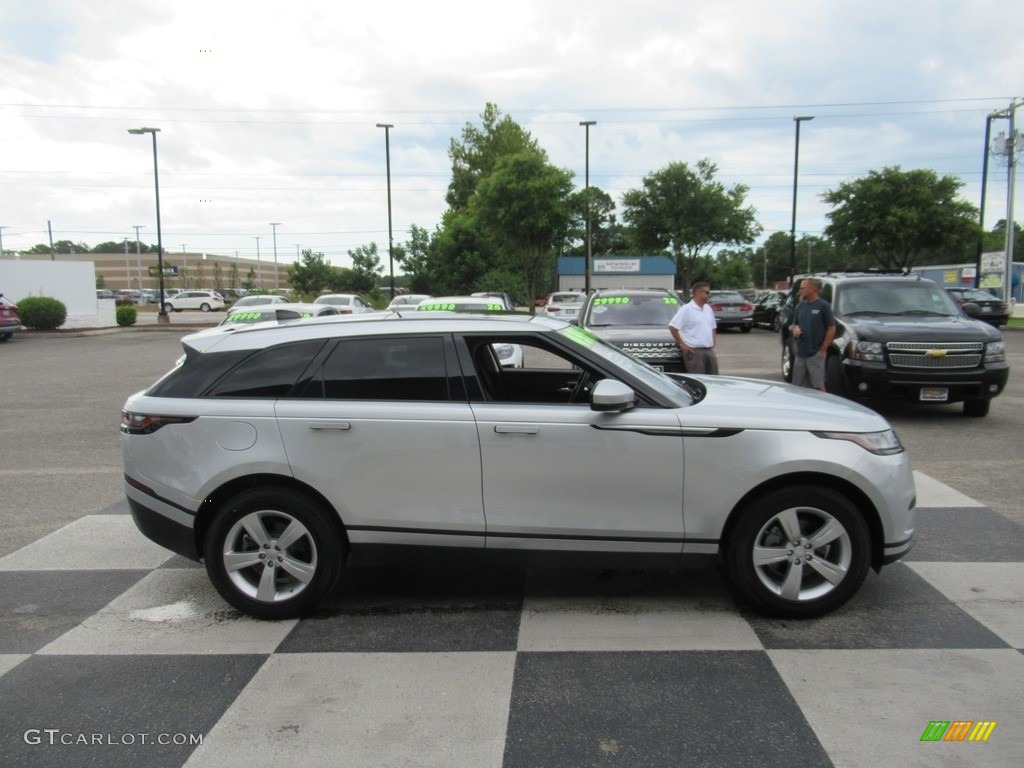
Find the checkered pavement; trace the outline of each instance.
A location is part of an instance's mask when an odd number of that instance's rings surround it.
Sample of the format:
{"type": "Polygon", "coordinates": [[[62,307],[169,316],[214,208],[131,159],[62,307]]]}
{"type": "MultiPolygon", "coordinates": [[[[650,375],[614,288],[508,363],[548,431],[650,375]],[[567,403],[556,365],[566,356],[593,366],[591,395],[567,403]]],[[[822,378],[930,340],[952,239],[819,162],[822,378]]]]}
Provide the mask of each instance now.
{"type": "Polygon", "coordinates": [[[210,586],[202,567],[170,554],[138,535],[123,503],[84,517],[0,560],[0,766],[177,766],[223,768],[272,764],[279,759],[308,766],[490,768],[544,768],[596,766],[1020,766],[1024,760],[1024,536],[1020,525],[918,472],[918,544],[906,560],[869,576],[857,598],[833,615],[810,621],[769,620],[738,610],[715,570],[685,572],[431,569],[351,570],[339,594],[310,619],[271,623],[252,620],[229,608],[210,586]],[[921,742],[930,721],[993,721],[997,724],[986,742],[921,742]]]}

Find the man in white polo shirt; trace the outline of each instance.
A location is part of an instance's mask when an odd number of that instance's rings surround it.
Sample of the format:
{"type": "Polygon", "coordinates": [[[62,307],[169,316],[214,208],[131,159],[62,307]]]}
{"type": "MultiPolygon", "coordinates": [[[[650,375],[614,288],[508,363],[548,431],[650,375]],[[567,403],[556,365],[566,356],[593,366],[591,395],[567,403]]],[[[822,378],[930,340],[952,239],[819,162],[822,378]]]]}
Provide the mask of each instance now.
{"type": "Polygon", "coordinates": [[[692,286],[692,298],[677,311],[668,325],[670,332],[682,351],[685,369],[688,373],[718,374],[719,370],[715,349],[717,334],[717,325],[713,310],[707,303],[710,292],[710,285],[706,282],[698,282],[692,286]]]}

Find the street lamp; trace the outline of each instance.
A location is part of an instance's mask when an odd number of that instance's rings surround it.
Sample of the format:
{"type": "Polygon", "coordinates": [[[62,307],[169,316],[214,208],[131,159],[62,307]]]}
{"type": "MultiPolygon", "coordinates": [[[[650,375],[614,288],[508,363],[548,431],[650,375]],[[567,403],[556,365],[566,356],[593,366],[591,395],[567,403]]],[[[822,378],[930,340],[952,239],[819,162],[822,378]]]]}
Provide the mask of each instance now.
{"type": "Polygon", "coordinates": [[[156,213],[158,248],[159,305],[157,323],[169,323],[169,317],[165,309],[165,303],[162,238],[160,212],[156,133],[160,131],[160,128],[145,127],[127,130],[131,135],[139,135],[152,134],[152,139],[154,166],[154,177],[156,197],[156,213]]]}
{"type": "Polygon", "coordinates": [[[589,193],[589,130],[591,126],[595,125],[597,121],[580,121],[580,125],[585,127],[585,194],[586,216],[586,243],[587,249],[585,267],[585,293],[589,295],[591,288],[592,239],[591,234],[591,203],[589,193]]]}
{"type": "Polygon", "coordinates": [[[799,160],[800,128],[801,122],[813,120],[814,116],[798,116],[793,118],[796,125],[795,138],[793,193],[790,254],[790,285],[794,282],[796,267],[795,236],[796,218],[797,192],[798,164],[799,160]]]}
{"type": "Polygon", "coordinates": [[[393,258],[392,208],[391,193],[390,150],[389,134],[390,129],[394,127],[393,124],[377,123],[376,127],[385,129],[386,159],[387,184],[388,225],[389,241],[390,294],[392,299],[395,297],[395,288],[393,258]]]}
{"type": "Polygon", "coordinates": [[[141,247],[140,243],[139,230],[146,225],[132,225],[136,233],[136,251],[137,269],[138,287],[140,294],[143,289],[141,261],[141,247]]]}
{"type": "Polygon", "coordinates": [[[259,242],[261,238],[260,236],[255,236],[256,244],[257,266],[257,282],[260,290],[262,291],[263,287],[260,255],[259,242]]]}
{"type": "Polygon", "coordinates": [[[270,225],[272,227],[273,235],[274,272],[274,279],[275,293],[279,290],[279,286],[277,253],[276,234],[276,227],[280,225],[280,222],[271,222],[270,225]]]}

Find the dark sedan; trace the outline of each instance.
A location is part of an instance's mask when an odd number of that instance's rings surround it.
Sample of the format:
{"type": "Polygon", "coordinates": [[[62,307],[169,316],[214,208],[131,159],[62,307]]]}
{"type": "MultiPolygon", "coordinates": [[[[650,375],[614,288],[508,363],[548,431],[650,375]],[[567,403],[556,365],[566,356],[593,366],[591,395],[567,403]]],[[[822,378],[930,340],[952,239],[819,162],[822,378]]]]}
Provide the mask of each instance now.
{"type": "Polygon", "coordinates": [[[987,322],[997,327],[1007,324],[1010,310],[1008,304],[999,298],[986,291],[974,288],[946,288],[947,292],[951,295],[961,309],[971,317],[987,322]]]}
{"type": "Polygon", "coordinates": [[[786,290],[771,290],[760,293],[753,306],[753,326],[763,327],[777,332],[779,328],[779,313],[786,301],[788,294],[786,290]]]}

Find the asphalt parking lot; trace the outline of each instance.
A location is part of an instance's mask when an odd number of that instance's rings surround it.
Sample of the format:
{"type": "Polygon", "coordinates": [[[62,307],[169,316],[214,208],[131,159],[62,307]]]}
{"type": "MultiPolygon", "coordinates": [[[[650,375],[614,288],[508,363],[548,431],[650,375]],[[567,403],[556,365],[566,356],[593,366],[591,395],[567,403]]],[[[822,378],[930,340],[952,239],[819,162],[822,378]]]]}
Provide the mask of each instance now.
{"type": "MultiPolygon", "coordinates": [[[[418,568],[354,571],[321,612],[298,621],[260,622],[232,612],[211,588],[202,568],[142,540],[127,514],[121,484],[118,415],[124,399],[168,370],[180,353],[181,322],[196,322],[197,316],[174,316],[170,328],[117,329],[97,334],[23,334],[0,346],[0,377],[6,392],[0,431],[0,518],[7,533],[0,549],[0,763],[20,766],[227,767],[285,758],[311,765],[572,768],[580,766],[762,766],[795,762],[802,766],[1019,766],[1024,749],[1024,621],[1020,615],[1024,561],[1020,491],[1022,386],[1014,377],[986,419],[967,419],[958,407],[880,406],[907,445],[920,481],[919,543],[905,560],[869,576],[859,597],[830,616],[801,622],[771,620],[738,610],[716,572],[455,570],[418,568]],[[969,722],[987,736],[981,743],[934,743],[925,735],[969,722]]],[[[778,339],[764,330],[721,334],[719,353],[723,373],[778,380],[778,339]]],[[[1011,364],[1017,371],[1024,360],[1024,331],[1006,333],[1011,364]]]]}

